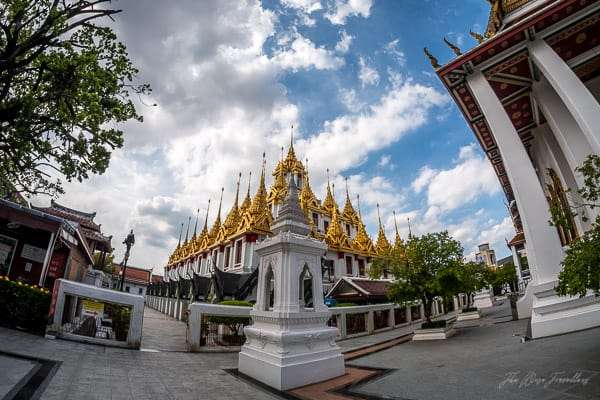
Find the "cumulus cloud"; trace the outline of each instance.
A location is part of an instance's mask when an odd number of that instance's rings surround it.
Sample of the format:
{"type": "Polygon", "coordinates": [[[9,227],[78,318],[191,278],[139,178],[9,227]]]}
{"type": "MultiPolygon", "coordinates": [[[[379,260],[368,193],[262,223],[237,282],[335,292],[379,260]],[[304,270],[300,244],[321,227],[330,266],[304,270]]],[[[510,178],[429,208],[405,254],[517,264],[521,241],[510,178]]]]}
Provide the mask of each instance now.
{"type": "Polygon", "coordinates": [[[363,87],[370,85],[378,85],[380,78],[379,74],[376,69],[369,66],[363,57],[359,57],[359,65],[360,67],[358,76],[360,80],[363,87]]]}
{"type": "Polygon", "coordinates": [[[356,91],[353,89],[341,89],[339,93],[339,97],[342,104],[350,111],[355,113],[361,110],[365,105],[364,103],[359,100],[356,91]]]}
{"type": "Polygon", "coordinates": [[[332,24],[339,25],[345,25],[347,17],[356,16],[360,16],[365,18],[369,17],[371,8],[373,3],[372,0],[336,0],[325,16],[332,24]]]}
{"type": "Polygon", "coordinates": [[[449,211],[470,203],[483,196],[489,196],[500,192],[500,187],[495,174],[488,160],[477,152],[475,143],[460,148],[459,157],[454,167],[444,170],[434,170],[428,167],[422,168],[418,176],[411,184],[417,194],[426,188],[427,202],[430,207],[436,207],[443,211],[449,211]]]}
{"type": "Polygon", "coordinates": [[[337,69],[344,65],[344,59],[335,55],[333,51],[327,49],[322,46],[317,47],[313,42],[297,33],[294,38],[286,47],[278,49],[273,55],[272,60],[283,69],[289,69],[295,71],[302,69],[308,69],[312,68],[320,70],[332,70],[337,69]]]}
{"type": "Polygon", "coordinates": [[[404,66],[406,62],[405,56],[404,52],[400,50],[399,45],[399,39],[395,39],[387,43],[384,47],[384,51],[388,54],[395,58],[396,62],[401,66],[404,66]]]}
{"type": "Polygon", "coordinates": [[[336,44],[335,49],[338,52],[343,54],[344,53],[348,52],[349,49],[351,44],[354,37],[350,35],[344,30],[342,31],[341,32],[341,37],[338,43],[336,44]]]}
{"type": "Polygon", "coordinates": [[[311,13],[315,11],[321,10],[322,8],[321,2],[318,0],[281,0],[281,2],[284,6],[301,10],[306,13],[311,13]]]}

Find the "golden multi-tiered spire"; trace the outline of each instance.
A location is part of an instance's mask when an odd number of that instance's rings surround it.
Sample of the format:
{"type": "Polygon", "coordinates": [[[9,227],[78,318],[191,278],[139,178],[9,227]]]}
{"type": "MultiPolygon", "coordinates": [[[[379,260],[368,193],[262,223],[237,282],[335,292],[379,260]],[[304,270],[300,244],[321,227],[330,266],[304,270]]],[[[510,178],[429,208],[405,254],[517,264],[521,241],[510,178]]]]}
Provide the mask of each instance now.
{"type": "Polygon", "coordinates": [[[241,177],[241,173],[240,171],[238,178],[235,197],[232,207],[219,231],[217,238],[217,242],[221,242],[226,240],[230,235],[236,232],[240,222],[239,207],[239,192],[241,177]]]}
{"type": "Polygon", "coordinates": [[[179,238],[178,243],[174,251],[171,255],[169,259],[169,264],[175,263],[179,260],[181,251],[181,244],[182,234],[184,223],[181,224],[181,225],[179,238]]]}
{"type": "Polygon", "coordinates": [[[270,233],[270,225],[272,220],[272,216],[267,201],[267,193],[265,185],[265,155],[263,152],[263,161],[261,174],[259,182],[259,186],[250,206],[243,215],[237,232],[252,232],[266,234],[270,233]]]}
{"type": "MultiPolygon", "coordinates": [[[[275,172],[275,179],[268,196],[267,201],[274,204],[281,204],[287,193],[287,186],[285,178],[286,172],[285,168],[279,168],[279,170],[275,172]]],[[[283,153],[283,146],[282,151],[283,153]]]]}
{"type": "Polygon", "coordinates": [[[249,207],[250,207],[251,203],[251,198],[250,193],[251,181],[252,173],[250,170],[249,174],[247,191],[246,196],[243,201],[241,206],[240,207],[239,214],[240,218],[249,207]]]}
{"type": "Polygon", "coordinates": [[[310,221],[312,221],[312,216],[309,210],[312,209],[318,210],[320,207],[319,201],[317,199],[311,188],[308,170],[308,159],[306,159],[305,164],[306,172],[304,178],[304,182],[299,196],[300,198],[300,205],[307,215],[310,221]]]}
{"type": "Polygon", "coordinates": [[[367,255],[374,255],[375,251],[373,243],[366,230],[365,224],[363,223],[360,210],[360,197],[361,196],[357,195],[357,203],[359,220],[357,226],[358,226],[357,233],[352,243],[353,249],[367,255]]]}
{"type": "Polygon", "coordinates": [[[198,237],[197,241],[199,244],[198,250],[203,250],[209,246],[210,238],[209,240],[208,222],[208,218],[210,207],[211,200],[209,198],[206,211],[205,220],[203,228],[199,236],[198,237]]]}
{"type": "MultiPolygon", "coordinates": [[[[301,176],[305,174],[305,168],[302,164],[302,162],[298,160],[295,153],[294,146],[293,125],[291,126],[290,143],[290,147],[289,145],[287,156],[283,159],[283,148],[282,151],[282,158],[274,170],[273,175],[275,177],[282,172],[284,173],[284,178],[287,173],[292,173],[297,174],[301,176]]],[[[287,185],[284,186],[287,188],[287,185]]]]}
{"type": "Polygon", "coordinates": [[[397,250],[401,249],[404,247],[404,243],[399,234],[397,223],[395,210],[393,211],[395,230],[394,249],[397,250]]]}
{"type": "Polygon", "coordinates": [[[322,207],[323,211],[329,215],[332,215],[333,211],[337,206],[331,190],[331,187],[329,177],[329,169],[327,169],[327,190],[325,198],[322,204],[322,207]]]}
{"type": "Polygon", "coordinates": [[[380,256],[388,255],[392,247],[387,238],[385,234],[385,231],[381,222],[379,207],[379,204],[377,204],[377,210],[379,227],[377,240],[375,246],[376,253],[380,256]]]}
{"type": "Polygon", "coordinates": [[[221,227],[221,215],[222,203],[224,188],[222,188],[221,193],[217,216],[209,232],[209,245],[211,245],[216,242],[217,237],[220,229],[221,227]]]}
{"type": "Polygon", "coordinates": [[[348,179],[346,176],[345,181],[346,197],[344,206],[342,214],[343,218],[352,223],[357,225],[360,219],[353,206],[350,199],[348,187],[348,179]]]}
{"type": "Polygon", "coordinates": [[[348,237],[342,228],[340,222],[340,218],[339,211],[337,206],[335,206],[332,212],[332,218],[326,233],[325,238],[326,243],[331,247],[342,250],[343,249],[350,249],[351,247],[348,237]]]}

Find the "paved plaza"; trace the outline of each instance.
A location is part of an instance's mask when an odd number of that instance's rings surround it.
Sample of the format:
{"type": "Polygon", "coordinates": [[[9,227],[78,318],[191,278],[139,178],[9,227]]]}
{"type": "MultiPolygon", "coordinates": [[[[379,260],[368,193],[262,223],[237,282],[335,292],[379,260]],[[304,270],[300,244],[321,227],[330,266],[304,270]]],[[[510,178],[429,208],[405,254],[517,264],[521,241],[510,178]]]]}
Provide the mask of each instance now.
{"type": "MultiPolygon", "coordinates": [[[[348,388],[348,393],[358,398],[373,399],[591,399],[600,398],[600,328],[522,343],[521,336],[526,330],[527,321],[510,321],[508,306],[504,304],[486,311],[483,320],[458,323],[458,335],[446,341],[408,342],[350,361],[349,366],[383,369],[381,377],[348,388]]],[[[237,353],[187,353],[173,347],[171,352],[152,345],[157,340],[149,334],[141,346],[155,351],[136,351],[48,339],[0,327],[0,398],[10,392],[11,388],[31,372],[36,362],[18,357],[25,356],[56,362],[56,372],[50,370],[50,379],[41,399],[274,399],[278,397],[225,371],[237,367],[237,353]]],[[[401,329],[376,335],[343,341],[339,344],[346,351],[399,337],[406,333],[401,329]]],[[[147,318],[149,331],[160,334],[163,329],[180,329],[186,325],[170,319],[156,318],[147,318]],[[152,324],[163,326],[160,330],[152,324]]],[[[175,346],[177,334],[170,337],[175,346]]]]}

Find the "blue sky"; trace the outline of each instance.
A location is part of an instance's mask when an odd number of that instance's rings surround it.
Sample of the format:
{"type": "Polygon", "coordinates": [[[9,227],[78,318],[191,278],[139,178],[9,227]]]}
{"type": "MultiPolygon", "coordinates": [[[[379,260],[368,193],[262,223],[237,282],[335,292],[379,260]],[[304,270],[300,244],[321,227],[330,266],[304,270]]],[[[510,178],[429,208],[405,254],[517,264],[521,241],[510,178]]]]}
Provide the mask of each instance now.
{"type": "MultiPolygon", "coordinates": [[[[221,187],[225,185],[224,212],[231,206],[237,172],[243,172],[242,188],[246,186],[248,170],[257,176],[262,151],[267,151],[270,169],[276,162],[282,145],[288,145],[291,124],[296,126],[296,149],[301,158],[308,157],[311,180],[318,196],[323,197],[329,167],[339,203],[343,201],[343,178],[348,177],[352,194],[359,193],[368,230],[374,235],[377,227],[376,204],[380,202],[386,231],[393,232],[392,210],[396,210],[402,235],[407,235],[407,216],[418,233],[447,229],[463,242],[466,254],[472,253],[478,243],[490,241],[501,256],[509,254],[503,242],[514,234],[497,180],[462,116],[435,75],[422,50],[425,45],[445,64],[453,55],[441,40],[445,36],[464,50],[476,45],[468,30],[483,31],[490,7],[485,0],[216,0],[147,3],[131,0],[122,0],[117,4],[123,10],[113,25],[140,71],[140,79],[150,83],[154,91],[144,104],[158,103],[158,107],[139,106],[146,122],[125,124],[125,147],[115,153],[107,173],[80,184],[69,184],[61,201],[73,207],[98,211],[97,221],[120,242],[130,228],[135,229],[138,238],[132,258],[134,264],[159,270],[176,244],[180,224],[199,208],[203,216],[208,199],[216,200],[221,187]]],[[[213,206],[209,219],[217,212],[213,206]]]]}

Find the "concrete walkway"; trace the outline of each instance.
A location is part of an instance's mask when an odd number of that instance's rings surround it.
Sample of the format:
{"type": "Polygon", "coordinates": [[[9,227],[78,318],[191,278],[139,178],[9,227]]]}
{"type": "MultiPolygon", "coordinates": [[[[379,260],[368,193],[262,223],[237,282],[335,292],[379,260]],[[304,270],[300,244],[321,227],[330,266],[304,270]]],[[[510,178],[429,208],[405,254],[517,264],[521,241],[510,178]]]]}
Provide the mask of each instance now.
{"type": "Polygon", "coordinates": [[[158,351],[178,351],[183,352],[187,351],[186,340],[186,323],[182,322],[148,307],[145,307],[144,314],[141,350],[158,351]]]}

